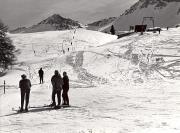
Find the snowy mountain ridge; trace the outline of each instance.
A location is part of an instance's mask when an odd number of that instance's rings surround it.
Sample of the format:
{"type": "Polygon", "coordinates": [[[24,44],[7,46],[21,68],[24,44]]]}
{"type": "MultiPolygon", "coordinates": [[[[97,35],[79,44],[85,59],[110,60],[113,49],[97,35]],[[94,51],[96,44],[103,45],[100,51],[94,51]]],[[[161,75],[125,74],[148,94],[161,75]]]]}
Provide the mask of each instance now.
{"type": "MultiPolygon", "coordinates": [[[[112,23],[115,27],[116,30],[129,30],[130,25],[131,26],[134,26],[140,24],[142,24],[143,17],[153,17],[155,21],[155,26],[160,27],[172,27],[179,23],[180,21],[180,1],[178,0],[140,0],[132,6],[122,14],[121,14],[117,20],[112,23]]],[[[152,22],[145,21],[147,22],[148,27],[152,27],[152,22]]],[[[104,30],[105,29],[105,31],[109,31],[110,27],[106,28],[102,29],[104,30]]]]}
{"type": "MultiPolygon", "coordinates": [[[[180,2],[179,0],[140,0],[132,6],[131,5],[130,9],[126,10],[121,16],[130,14],[132,13],[139,8],[140,9],[144,8],[148,8],[149,6],[153,5],[155,10],[161,9],[167,6],[169,6],[167,5],[171,2],[180,2]]],[[[177,14],[179,14],[180,6],[179,9],[177,12],[177,14]]]]}
{"type": "Polygon", "coordinates": [[[78,22],[68,18],[65,18],[59,15],[59,14],[55,14],[51,16],[44,20],[43,20],[37,24],[32,26],[28,28],[22,27],[23,28],[18,28],[14,30],[11,31],[11,33],[29,33],[36,32],[49,31],[64,30],[68,30],[72,29],[76,27],[81,27],[81,24],[78,22]]]}
{"type": "Polygon", "coordinates": [[[105,26],[111,23],[117,19],[117,17],[111,17],[103,19],[102,19],[94,22],[87,25],[87,29],[92,30],[99,30],[100,28],[105,26]]]}

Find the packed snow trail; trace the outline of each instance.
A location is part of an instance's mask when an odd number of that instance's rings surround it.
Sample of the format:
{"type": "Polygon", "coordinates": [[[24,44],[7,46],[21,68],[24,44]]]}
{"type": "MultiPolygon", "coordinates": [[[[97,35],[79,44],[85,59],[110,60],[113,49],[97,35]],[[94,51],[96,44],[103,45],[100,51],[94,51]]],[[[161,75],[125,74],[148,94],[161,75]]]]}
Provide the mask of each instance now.
{"type": "Polygon", "coordinates": [[[102,77],[98,77],[91,74],[87,72],[87,70],[83,68],[83,57],[84,51],[77,51],[79,52],[74,52],[72,53],[68,56],[67,56],[66,60],[67,64],[71,65],[76,73],[78,74],[78,78],[83,81],[87,81],[89,84],[93,85],[93,82],[102,84],[107,83],[107,79],[106,79],[102,77]]]}

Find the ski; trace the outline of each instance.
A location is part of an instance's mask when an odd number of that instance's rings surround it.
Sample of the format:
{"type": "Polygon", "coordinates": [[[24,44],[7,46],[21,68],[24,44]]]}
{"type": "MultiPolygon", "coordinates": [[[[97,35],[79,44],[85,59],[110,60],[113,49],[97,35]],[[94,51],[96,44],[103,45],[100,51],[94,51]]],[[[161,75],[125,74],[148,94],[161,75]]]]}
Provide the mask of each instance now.
{"type": "Polygon", "coordinates": [[[21,111],[20,106],[18,109],[12,108],[12,111],[16,111],[18,113],[25,113],[30,112],[25,110],[21,111]]]}

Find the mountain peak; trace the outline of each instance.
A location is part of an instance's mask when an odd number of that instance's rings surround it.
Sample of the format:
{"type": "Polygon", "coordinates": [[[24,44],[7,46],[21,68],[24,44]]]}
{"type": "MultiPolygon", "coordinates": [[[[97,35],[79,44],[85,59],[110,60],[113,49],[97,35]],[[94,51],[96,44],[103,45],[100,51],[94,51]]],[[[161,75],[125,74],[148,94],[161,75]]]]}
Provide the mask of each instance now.
{"type": "Polygon", "coordinates": [[[43,26],[43,28],[46,24],[49,28],[49,26],[53,27],[53,29],[58,30],[62,30],[73,29],[75,27],[81,27],[79,23],[79,22],[73,20],[68,18],[65,18],[58,14],[53,14],[53,15],[42,21],[36,25],[32,27],[42,26],[41,27],[43,26]]]}
{"type": "Polygon", "coordinates": [[[51,31],[60,30],[67,30],[72,29],[76,27],[81,27],[81,24],[80,26],[79,22],[73,20],[68,18],[65,18],[58,14],[53,14],[53,15],[42,21],[37,24],[32,26],[28,28],[22,28],[14,30],[12,31],[15,32],[23,32],[27,33],[34,32],[51,31]]]}
{"type": "Polygon", "coordinates": [[[59,14],[54,14],[51,16],[50,17],[58,18],[59,17],[63,17],[59,14]]]}
{"type": "Polygon", "coordinates": [[[150,5],[155,5],[155,8],[159,8],[158,7],[162,8],[167,6],[169,4],[167,3],[174,2],[179,2],[179,0],[138,0],[142,3],[141,8],[146,8],[150,5]]]}
{"type": "MultiPolygon", "coordinates": [[[[116,19],[113,23],[114,26],[117,31],[128,30],[129,30],[130,26],[133,26],[142,24],[143,18],[144,17],[153,17],[154,19],[154,23],[156,27],[172,27],[179,23],[180,21],[180,0],[140,0],[137,2],[116,19]]],[[[148,27],[152,27],[152,21],[147,19],[144,23],[147,24],[148,27]]],[[[103,31],[109,31],[110,27],[109,25],[109,27],[105,27],[105,30],[103,31]]]]}
{"type": "MultiPolygon", "coordinates": [[[[40,24],[58,24],[62,22],[60,21],[67,20],[67,19],[62,17],[61,15],[57,14],[53,14],[53,15],[44,20],[39,23],[40,24]]],[[[70,20],[69,18],[68,20],[70,20]]]]}
{"type": "Polygon", "coordinates": [[[153,6],[154,8],[154,10],[161,9],[167,6],[168,6],[169,3],[174,2],[180,2],[179,0],[139,0],[139,1],[134,4],[134,5],[129,8],[131,9],[126,10],[121,16],[130,14],[132,13],[139,8],[139,9],[148,8],[149,6],[153,6]]]}
{"type": "Polygon", "coordinates": [[[58,14],[54,14],[51,16],[47,18],[50,19],[62,19],[64,18],[60,15],[58,14]]]}
{"type": "Polygon", "coordinates": [[[142,6],[141,4],[140,8],[146,8],[150,5],[155,5],[155,8],[159,8],[158,7],[162,8],[168,5],[167,4],[166,2],[168,2],[168,0],[139,0],[142,2],[142,6]]]}

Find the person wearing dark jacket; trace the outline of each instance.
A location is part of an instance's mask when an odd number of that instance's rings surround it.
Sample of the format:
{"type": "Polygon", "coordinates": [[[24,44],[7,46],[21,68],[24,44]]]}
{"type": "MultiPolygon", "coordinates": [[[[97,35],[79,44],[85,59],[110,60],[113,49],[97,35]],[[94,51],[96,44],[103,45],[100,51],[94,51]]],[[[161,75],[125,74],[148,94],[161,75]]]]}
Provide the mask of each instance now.
{"type": "Polygon", "coordinates": [[[63,72],[63,84],[64,82],[63,87],[63,95],[62,93],[63,101],[63,105],[68,105],[69,107],[69,99],[68,95],[69,87],[69,79],[66,72],[63,72]]]}
{"type": "Polygon", "coordinates": [[[19,87],[21,92],[21,105],[20,112],[24,111],[23,110],[24,102],[25,99],[26,102],[25,107],[25,111],[28,111],[29,98],[30,94],[31,83],[29,79],[27,79],[25,74],[24,74],[20,76],[22,77],[20,78],[22,78],[19,83],[19,87]]]}
{"type": "Polygon", "coordinates": [[[44,70],[43,72],[42,68],[40,68],[39,72],[38,70],[40,80],[40,84],[43,83],[44,70]]]}
{"type": "Polygon", "coordinates": [[[57,106],[60,106],[61,102],[61,92],[63,84],[63,81],[61,76],[58,71],[59,70],[55,70],[54,74],[51,79],[52,87],[53,87],[52,94],[52,98],[53,104],[52,102],[51,106],[56,106],[55,98],[56,93],[57,95],[58,101],[58,105],[57,106]]]}

